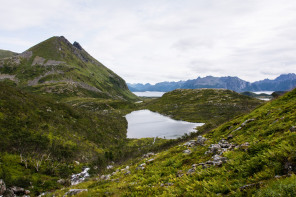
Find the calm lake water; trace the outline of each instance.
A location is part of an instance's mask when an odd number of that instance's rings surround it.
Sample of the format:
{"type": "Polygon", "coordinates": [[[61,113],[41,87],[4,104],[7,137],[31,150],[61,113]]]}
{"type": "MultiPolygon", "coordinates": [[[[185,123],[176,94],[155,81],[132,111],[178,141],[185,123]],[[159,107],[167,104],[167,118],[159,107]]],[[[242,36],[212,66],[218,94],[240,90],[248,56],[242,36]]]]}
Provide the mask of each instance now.
{"type": "Polygon", "coordinates": [[[252,93],[258,94],[262,94],[262,93],[270,95],[275,91],[257,91],[252,93]]]}
{"type": "Polygon", "coordinates": [[[128,122],[127,137],[130,138],[137,138],[156,137],[170,139],[175,139],[187,133],[194,132],[197,126],[201,126],[205,123],[192,123],[184,121],[177,121],[170,118],[154,112],[152,112],[149,110],[139,110],[126,115],[126,118],[128,122]]]}
{"type": "Polygon", "coordinates": [[[136,95],[142,97],[160,97],[165,93],[167,92],[150,91],[146,91],[144,92],[132,92],[136,95]]]}

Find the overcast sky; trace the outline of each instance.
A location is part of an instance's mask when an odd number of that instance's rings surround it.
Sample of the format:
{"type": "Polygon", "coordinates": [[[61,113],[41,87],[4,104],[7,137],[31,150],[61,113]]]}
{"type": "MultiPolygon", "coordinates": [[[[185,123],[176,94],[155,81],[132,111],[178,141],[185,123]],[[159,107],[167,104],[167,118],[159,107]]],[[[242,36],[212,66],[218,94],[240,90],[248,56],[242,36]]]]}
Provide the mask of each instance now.
{"type": "Polygon", "coordinates": [[[209,75],[216,76],[236,76],[251,82],[266,78],[272,79],[283,73],[296,73],[296,0],[290,0],[136,0],[52,0],[48,1],[34,0],[0,0],[0,48],[17,52],[21,52],[50,37],[63,35],[71,42],[77,41],[94,57],[130,83],[154,83],[164,81],[174,81],[192,79],[209,75]]]}

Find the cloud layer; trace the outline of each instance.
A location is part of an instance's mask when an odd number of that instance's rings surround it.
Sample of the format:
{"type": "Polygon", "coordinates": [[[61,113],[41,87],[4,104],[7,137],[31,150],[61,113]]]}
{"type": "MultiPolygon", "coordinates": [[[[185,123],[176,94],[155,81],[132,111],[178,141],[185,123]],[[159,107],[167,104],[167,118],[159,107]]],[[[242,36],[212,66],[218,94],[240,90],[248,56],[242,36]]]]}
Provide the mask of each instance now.
{"type": "Polygon", "coordinates": [[[283,73],[296,72],[296,2],[292,0],[247,0],[243,1],[231,0],[156,0],[146,1],[128,0],[124,1],[118,0],[53,0],[49,1],[27,0],[11,0],[1,2],[0,13],[1,20],[0,25],[0,48],[20,52],[35,44],[55,35],[63,35],[72,42],[77,41],[93,56],[122,77],[128,82],[154,83],[162,81],[183,80],[209,75],[220,76],[237,76],[245,80],[252,81],[267,78],[273,78],[283,73]]]}

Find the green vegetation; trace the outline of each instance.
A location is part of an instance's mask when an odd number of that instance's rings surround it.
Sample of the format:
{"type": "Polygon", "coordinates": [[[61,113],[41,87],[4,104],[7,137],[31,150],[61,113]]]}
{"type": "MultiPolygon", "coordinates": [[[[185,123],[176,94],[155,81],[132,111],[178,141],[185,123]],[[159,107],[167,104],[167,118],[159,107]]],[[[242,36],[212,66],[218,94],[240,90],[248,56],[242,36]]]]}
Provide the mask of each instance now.
{"type": "MultiPolygon", "coordinates": [[[[188,147],[180,144],[149,158],[140,158],[137,160],[132,160],[118,167],[119,171],[113,174],[110,179],[100,178],[94,178],[86,182],[76,186],[73,188],[88,189],[88,192],[84,192],[78,195],[81,196],[192,196],[296,196],[296,175],[296,126],[296,89],[281,97],[253,110],[252,112],[246,115],[238,117],[212,130],[205,135],[207,139],[203,145],[197,145],[192,147],[188,147]],[[212,165],[206,163],[213,160],[213,156],[219,152],[210,152],[206,153],[215,144],[221,143],[222,138],[226,140],[231,147],[221,152],[221,156],[226,158],[226,162],[218,165],[212,165]],[[146,163],[145,169],[139,169],[140,164],[146,163]],[[195,165],[194,171],[192,165],[201,163],[205,163],[201,165],[195,165]],[[188,148],[192,153],[184,153],[188,148]],[[124,167],[129,164],[128,172],[124,167]]],[[[62,196],[69,188],[55,192],[55,196],[62,196]]],[[[110,173],[116,169],[105,173],[110,173]]]]}
{"type": "Polygon", "coordinates": [[[15,82],[19,87],[38,94],[46,94],[47,97],[51,97],[60,100],[71,97],[75,98],[79,98],[83,97],[88,98],[93,98],[112,99],[126,101],[133,101],[139,99],[129,91],[124,80],[117,75],[98,61],[89,55],[85,50],[76,48],[63,37],[53,37],[32,47],[18,56],[13,57],[0,60],[0,73],[4,75],[9,79],[15,82]]]}
{"type": "Polygon", "coordinates": [[[91,173],[97,173],[105,169],[107,165],[114,161],[118,163],[141,155],[149,151],[155,151],[162,148],[169,140],[157,139],[126,139],[127,122],[123,115],[135,107],[133,104],[119,100],[100,100],[95,98],[91,101],[87,101],[83,98],[74,100],[68,99],[67,104],[55,101],[53,99],[29,93],[8,85],[0,81],[0,137],[1,141],[0,146],[0,179],[4,179],[7,186],[11,186],[15,185],[31,190],[33,196],[45,191],[49,191],[66,186],[56,181],[62,178],[67,180],[66,185],[69,184],[69,178],[72,173],[77,173],[81,171],[83,166],[87,166],[91,167],[91,173]],[[90,103],[96,103],[98,106],[90,106],[90,103]]]}
{"type": "MultiPolygon", "coordinates": [[[[27,177],[28,180],[33,179],[35,173],[41,174],[37,181],[45,179],[42,175],[54,177],[66,177],[73,172],[73,162],[76,161],[83,163],[102,162],[97,164],[104,166],[108,163],[108,158],[105,158],[105,152],[111,152],[112,147],[119,146],[126,137],[126,133],[127,121],[119,114],[96,114],[80,109],[74,109],[66,104],[58,103],[53,100],[24,92],[0,83],[0,132],[1,144],[0,149],[1,155],[2,175],[0,171],[0,177],[11,175],[7,184],[10,185],[18,183],[19,177],[27,177]]],[[[118,159],[118,155],[114,154],[114,159],[118,159]]]]}
{"type": "Polygon", "coordinates": [[[0,59],[0,73],[2,81],[0,85],[0,179],[4,180],[7,186],[19,186],[30,190],[32,196],[38,195],[42,192],[51,191],[57,196],[61,196],[69,190],[71,174],[81,172],[84,166],[90,167],[90,172],[93,176],[111,174],[117,167],[118,171],[108,178],[93,177],[73,188],[89,189],[79,196],[213,196],[217,195],[238,196],[277,196],[295,196],[296,148],[295,120],[296,90],[266,104],[262,101],[227,90],[216,89],[174,90],[157,99],[145,98],[143,103],[134,103],[139,99],[128,90],[125,81],[92,57],[84,50],[77,45],[72,45],[63,37],[53,37],[16,56],[0,59]],[[206,123],[197,133],[174,140],[168,140],[156,138],[134,139],[126,139],[127,121],[123,116],[131,111],[145,108],[185,121],[206,123]],[[212,144],[216,144],[226,137],[233,147],[221,152],[221,156],[226,157],[227,161],[220,165],[196,165],[193,170],[192,165],[211,161],[217,153],[207,152],[212,144]],[[183,145],[184,141],[194,138],[197,134],[204,134],[208,140],[204,144],[193,146],[183,145]],[[158,153],[149,156],[141,157],[148,152],[158,153]],[[105,169],[110,164],[114,165],[114,169],[105,169]],[[242,116],[254,109],[250,114],[242,116]],[[59,181],[62,177],[66,181],[59,181]],[[63,187],[69,188],[56,190],[63,187]]]}
{"type": "Polygon", "coordinates": [[[11,51],[5,50],[1,50],[0,48],[0,59],[3,58],[11,57],[17,55],[17,53],[11,51]]]}
{"type": "Polygon", "coordinates": [[[153,100],[145,106],[149,109],[171,117],[175,119],[183,120],[191,122],[198,122],[207,123],[207,125],[212,127],[220,124],[231,119],[236,116],[246,113],[263,103],[262,101],[242,95],[230,90],[218,89],[178,89],[164,94],[161,98],[153,100]]]}

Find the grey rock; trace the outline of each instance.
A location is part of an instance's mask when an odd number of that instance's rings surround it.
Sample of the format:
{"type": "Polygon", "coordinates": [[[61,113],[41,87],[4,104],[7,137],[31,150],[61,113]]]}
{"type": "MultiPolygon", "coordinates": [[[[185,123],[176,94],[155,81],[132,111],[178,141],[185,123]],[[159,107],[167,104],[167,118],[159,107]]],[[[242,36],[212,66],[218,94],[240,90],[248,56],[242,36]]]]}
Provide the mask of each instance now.
{"type": "Polygon", "coordinates": [[[192,168],[188,170],[187,173],[189,175],[195,172],[195,169],[192,168]]]}
{"type": "Polygon", "coordinates": [[[248,184],[241,187],[240,188],[241,191],[255,187],[258,188],[260,187],[260,182],[258,183],[248,184]]]}
{"type": "Polygon", "coordinates": [[[191,152],[191,150],[187,149],[188,150],[184,150],[183,153],[188,154],[192,153],[191,152]]]}
{"type": "Polygon", "coordinates": [[[106,174],[108,175],[103,175],[99,178],[102,180],[110,180],[111,176],[110,174],[106,174]]]}
{"type": "Polygon", "coordinates": [[[14,190],[9,189],[5,189],[7,190],[3,193],[3,197],[16,197],[16,196],[13,191],[14,190]]]}
{"type": "Polygon", "coordinates": [[[32,51],[26,51],[22,53],[17,56],[20,57],[28,59],[31,58],[33,54],[32,51]]]}
{"type": "Polygon", "coordinates": [[[204,143],[207,139],[202,136],[198,136],[197,139],[196,143],[199,145],[203,145],[204,143]]]}
{"type": "Polygon", "coordinates": [[[33,61],[32,66],[39,65],[43,65],[45,60],[43,57],[36,56],[33,61]]]}
{"type": "Polygon", "coordinates": [[[10,189],[15,193],[13,194],[20,195],[25,193],[25,189],[20,187],[14,186],[13,185],[10,189]]]}
{"type": "Polygon", "coordinates": [[[246,142],[240,145],[242,148],[246,148],[246,147],[250,146],[250,143],[248,142],[246,142]]]}
{"type": "Polygon", "coordinates": [[[5,182],[1,179],[0,180],[0,195],[3,195],[6,190],[6,186],[5,182]]]}
{"type": "Polygon", "coordinates": [[[178,170],[177,174],[175,175],[178,177],[182,177],[184,175],[182,170],[178,170]]]}
{"type": "Polygon", "coordinates": [[[69,196],[77,195],[77,194],[82,192],[86,192],[89,190],[85,189],[70,189],[66,194],[65,192],[64,197],[69,196]]]}
{"type": "Polygon", "coordinates": [[[129,170],[124,174],[127,175],[131,174],[131,172],[129,170]]]}
{"type": "Polygon", "coordinates": [[[296,130],[296,126],[292,126],[290,129],[291,132],[295,132],[296,130]]]}
{"type": "Polygon", "coordinates": [[[66,183],[66,180],[64,179],[59,179],[57,182],[57,183],[62,184],[62,185],[66,183]]]}
{"type": "Polygon", "coordinates": [[[146,162],[148,163],[152,163],[154,161],[153,157],[152,159],[150,159],[146,162]]]}
{"type": "Polygon", "coordinates": [[[90,177],[89,173],[87,172],[91,169],[89,168],[85,168],[82,172],[77,174],[73,174],[71,178],[71,185],[76,185],[84,181],[85,181],[85,179],[90,177]]]}
{"type": "Polygon", "coordinates": [[[234,130],[234,132],[239,130],[243,127],[238,127],[238,128],[234,130]]]}
{"type": "Polygon", "coordinates": [[[242,127],[246,126],[246,124],[255,120],[256,119],[249,119],[245,121],[241,124],[241,128],[242,127]]]}
{"type": "Polygon", "coordinates": [[[213,165],[216,166],[220,166],[224,163],[220,160],[216,161],[213,161],[213,165]]]}
{"type": "Polygon", "coordinates": [[[75,41],[73,44],[73,46],[80,50],[84,50],[83,49],[79,43],[75,41]]]}

